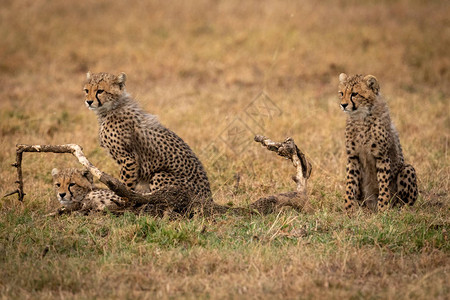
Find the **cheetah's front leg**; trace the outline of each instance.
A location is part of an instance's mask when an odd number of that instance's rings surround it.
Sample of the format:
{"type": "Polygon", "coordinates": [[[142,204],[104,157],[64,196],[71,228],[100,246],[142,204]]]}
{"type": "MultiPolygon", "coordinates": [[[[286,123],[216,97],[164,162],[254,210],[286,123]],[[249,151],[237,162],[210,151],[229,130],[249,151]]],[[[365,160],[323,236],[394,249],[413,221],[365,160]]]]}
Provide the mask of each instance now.
{"type": "Polygon", "coordinates": [[[376,166],[378,186],[378,192],[379,190],[377,206],[379,211],[383,211],[388,207],[391,197],[389,187],[390,179],[391,175],[390,164],[390,158],[376,158],[376,166]]]}
{"type": "Polygon", "coordinates": [[[138,171],[139,167],[137,162],[135,158],[132,156],[128,156],[117,159],[117,161],[121,167],[120,176],[121,181],[130,189],[133,190],[135,189],[138,182],[138,171]]]}
{"type": "Polygon", "coordinates": [[[346,170],[347,175],[346,180],[346,186],[345,205],[345,209],[348,210],[352,209],[360,198],[361,197],[360,186],[360,174],[361,176],[360,167],[360,162],[358,156],[349,156],[348,159],[346,170]]]}

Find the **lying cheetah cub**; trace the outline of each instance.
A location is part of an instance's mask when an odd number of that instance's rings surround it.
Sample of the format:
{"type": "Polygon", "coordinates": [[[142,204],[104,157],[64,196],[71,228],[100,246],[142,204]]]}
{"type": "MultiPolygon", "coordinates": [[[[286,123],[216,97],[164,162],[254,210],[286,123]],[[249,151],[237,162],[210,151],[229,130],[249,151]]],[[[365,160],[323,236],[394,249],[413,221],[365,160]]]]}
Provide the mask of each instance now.
{"type": "Polygon", "coordinates": [[[202,203],[212,203],[210,187],[206,173],[202,164],[187,144],[176,134],[162,125],[155,116],[144,112],[125,90],[126,75],[122,73],[117,76],[106,73],[87,73],[87,78],[84,86],[86,106],[97,114],[99,125],[99,137],[101,146],[107,149],[111,155],[121,167],[120,178],[127,187],[134,190],[138,184],[151,192],[167,189],[169,187],[187,191],[202,203]]]}
{"type": "MultiPolygon", "coordinates": [[[[144,213],[151,216],[177,218],[181,216],[189,216],[189,214],[185,214],[187,203],[163,201],[167,195],[167,190],[160,190],[153,193],[157,200],[155,204],[137,205],[130,206],[123,199],[112,191],[107,189],[96,188],[94,184],[92,175],[89,171],[70,168],[60,170],[54,167],[52,174],[57,198],[64,207],[57,210],[57,214],[76,212],[88,213],[94,211],[110,211],[116,213],[121,213],[127,211],[138,213],[144,213]]],[[[231,207],[219,205],[213,202],[205,212],[210,216],[212,215],[229,213],[237,215],[268,214],[279,210],[283,207],[291,207],[297,210],[302,209],[302,204],[290,201],[283,198],[284,195],[288,196],[289,193],[281,194],[281,198],[276,200],[274,196],[262,198],[255,202],[250,204],[248,208],[242,207],[231,207]]]]}
{"type": "Polygon", "coordinates": [[[123,203],[123,200],[113,192],[109,190],[96,188],[93,182],[93,176],[89,171],[70,168],[60,170],[55,167],[52,171],[53,180],[57,198],[64,208],[70,211],[75,211],[79,210],[88,211],[95,211],[114,210],[118,208],[117,203],[123,203]]]}
{"type": "Polygon", "coordinates": [[[415,170],[411,165],[405,164],[397,131],[391,121],[387,105],[379,93],[380,88],[377,79],[371,75],[364,76],[360,75],[348,76],[342,73],[339,77],[339,95],[341,109],[348,114],[345,135],[346,142],[347,164],[346,170],[347,174],[345,204],[345,209],[351,209],[356,203],[367,206],[372,209],[384,210],[390,205],[413,205],[418,195],[415,170]]]}

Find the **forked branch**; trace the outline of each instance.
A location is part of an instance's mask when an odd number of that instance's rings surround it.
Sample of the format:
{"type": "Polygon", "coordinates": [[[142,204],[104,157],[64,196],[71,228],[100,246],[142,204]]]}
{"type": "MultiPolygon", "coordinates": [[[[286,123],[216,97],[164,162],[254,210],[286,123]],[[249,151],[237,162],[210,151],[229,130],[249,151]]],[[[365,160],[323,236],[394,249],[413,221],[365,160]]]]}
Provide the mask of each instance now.
{"type": "Polygon", "coordinates": [[[22,158],[24,152],[36,152],[69,153],[75,156],[81,164],[101,182],[105,184],[108,188],[124,199],[125,207],[130,207],[136,204],[146,204],[148,208],[158,212],[168,210],[188,215],[199,212],[206,215],[229,212],[241,214],[246,214],[255,212],[265,214],[273,212],[284,206],[289,206],[299,210],[308,210],[309,204],[307,194],[307,181],[310,176],[312,167],[301,150],[295,145],[294,141],[290,138],[281,143],[274,142],[263,136],[256,136],[255,141],[259,142],[271,151],[275,152],[279,155],[291,160],[293,164],[297,169],[296,175],[292,177],[298,186],[296,191],[284,193],[258,199],[247,208],[230,208],[214,203],[211,199],[205,202],[184,190],[170,187],[150,193],[142,194],[128,189],[122,182],[108,174],[103,172],[96,167],[87,159],[82,150],[81,146],[75,144],[55,145],[28,145],[20,144],[16,145],[16,162],[12,165],[17,168],[17,189],[5,195],[6,197],[17,193],[20,202],[25,197],[22,170],[22,158]]]}
{"type": "Polygon", "coordinates": [[[294,166],[297,170],[296,174],[293,178],[297,185],[297,192],[306,195],[307,189],[307,181],[311,174],[312,166],[306,158],[303,152],[298,148],[293,139],[289,137],[283,142],[275,142],[264,136],[256,135],[254,139],[255,141],[260,143],[268,149],[268,150],[276,152],[277,154],[290,160],[291,160],[294,166]]]}
{"type": "MultiPolygon", "coordinates": [[[[4,197],[12,195],[17,193],[19,201],[23,201],[24,195],[25,197],[22,170],[22,160],[23,152],[38,152],[69,153],[75,156],[81,164],[89,170],[98,180],[106,185],[119,196],[127,199],[130,204],[144,204],[153,203],[155,199],[154,194],[143,194],[128,190],[124,184],[117,179],[108,174],[103,172],[96,167],[87,159],[82,150],[82,147],[76,144],[52,145],[32,145],[18,144],[16,147],[16,162],[12,165],[17,168],[17,189],[11,192],[7,193],[4,197]]],[[[189,196],[184,193],[179,193],[175,196],[174,192],[170,190],[165,190],[166,194],[172,197],[174,201],[179,202],[189,196]]],[[[166,202],[170,197],[165,200],[166,202]]]]}
{"type": "Polygon", "coordinates": [[[254,139],[255,141],[260,143],[269,150],[275,152],[279,155],[287,159],[291,160],[297,171],[295,175],[292,177],[297,186],[296,192],[289,192],[262,198],[255,203],[272,202],[279,206],[283,206],[285,205],[293,207],[300,210],[310,210],[308,199],[307,190],[307,181],[311,175],[312,167],[303,152],[298,148],[293,139],[289,137],[283,142],[275,142],[264,136],[256,135],[254,139]]]}

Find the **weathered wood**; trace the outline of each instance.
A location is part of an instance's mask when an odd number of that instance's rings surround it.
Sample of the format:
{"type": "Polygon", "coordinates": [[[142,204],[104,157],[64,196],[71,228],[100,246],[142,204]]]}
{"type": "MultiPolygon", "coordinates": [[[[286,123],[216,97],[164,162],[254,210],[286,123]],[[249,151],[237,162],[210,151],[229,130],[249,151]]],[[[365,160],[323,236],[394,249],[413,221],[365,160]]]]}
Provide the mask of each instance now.
{"type": "Polygon", "coordinates": [[[293,179],[297,186],[296,192],[289,192],[262,198],[251,205],[255,206],[272,207],[277,208],[283,206],[290,206],[298,210],[310,210],[307,192],[307,182],[311,174],[312,166],[306,158],[303,152],[298,148],[293,139],[289,137],[283,142],[275,142],[264,136],[260,135],[256,135],[254,139],[255,141],[260,143],[270,151],[276,152],[279,155],[292,161],[293,164],[297,171],[293,179]]]}
{"type": "Polygon", "coordinates": [[[259,142],[272,151],[291,160],[293,164],[297,169],[297,173],[293,180],[297,183],[297,191],[261,198],[246,208],[236,208],[224,206],[214,203],[212,199],[203,200],[196,197],[180,187],[172,186],[149,193],[141,193],[130,190],[119,180],[95,167],[86,157],[82,151],[82,147],[76,144],[52,145],[30,145],[20,144],[16,145],[16,161],[13,165],[17,170],[17,190],[7,193],[4,197],[18,193],[19,202],[25,197],[22,170],[22,158],[24,152],[33,152],[42,153],[46,152],[59,153],[69,153],[75,156],[81,164],[101,182],[105,184],[108,188],[124,199],[125,205],[121,209],[133,209],[137,206],[146,208],[145,210],[159,215],[163,212],[167,211],[190,216],[194,214],[211,215],[230,212],[234,214],[251,214],[255,213],[266,214],[277,210],[284,206],[290,206],[297,210],[303,210],[307,201],[307,180],[311,173],[311,165],[291,138],[286,139],[283,143],[274,142],[263,136],[256,136],[255,141],[259,142]]]}
{"type": "Polygon", "coordinates": [[[17,149],[16,154],[16,162],[11,165],[16,168],[17,174],[17,179],[15,182],[17,186],[17,189],[6,194],[5,194],[4,198],[5,197],[18,193],[18,200],[22,202],[25,195],[26,195],[23,190],[23,180],[22,167],[22,163],[23,151],[19,149],[17,149]]]}
{"type": "Polygon", "coordinates": [[[57,153],[69,153],[74,155],[82,165],[86,168],[101,182],[118,195],[128,200],[129,205],[138,204],[146,204],[150,203],[161,204],[170,206],[172,202],[177,202],[181,203],[186,201],[189,196],[183,191],[176,191],[171,189],[167,189],[164,194],[162,192],[157,194],[157,198],[154,193],[144,194],[138,193],[127,189],[125,185],[117,179],[108,174],[103,172],[96,167],[87,159],[82,150],[81,146],[75,144],[53,145],[32,145],[18,144],[16,147],[16,162],[12,165],[17,168],[17,190],[7,193],[4,197],[18,193],[19,202],[23,200],[25,194],[23,190],[22,160],[22,156],[23,152],[37,152],[42,153],[46,152],[57,153]],[[158,201],[161,203],[154,203],[158,201]]]}
{"type": "Polygon", "coordinates": [[[25,195],[24,190],[23,178],[22,169],[22,158],[24,152],[41,152],[64,153],[71,153],[78,157],[80,162],[81,163],[86,166],[90,166],[91,168],[95,168],[85,157],[80,146],[75,144],[57,145],[33,145],[18,144],[16,147],[16,162],[12,166],[17,169],[17,190],[7,193],[4,197],[12,195],[17,193],[19,201],[23,201],[25,195]]]}

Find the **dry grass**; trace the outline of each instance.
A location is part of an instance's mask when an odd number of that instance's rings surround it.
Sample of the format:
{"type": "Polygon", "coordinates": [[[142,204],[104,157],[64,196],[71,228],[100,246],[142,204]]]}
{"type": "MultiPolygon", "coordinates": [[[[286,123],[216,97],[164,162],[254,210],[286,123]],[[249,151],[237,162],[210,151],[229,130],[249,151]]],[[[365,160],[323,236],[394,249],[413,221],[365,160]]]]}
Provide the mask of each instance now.
{"type": "Polygon", "coordinates": [[[262,196],[294,188],[289,178],[293,167],[251,142],[254,132],[279,140],[291,135],[314,163],[310,187],[316,214],[300,214],[289,211],[265,217],[247,218],[224,217],[214,221],[201,219],[173,221],[152,219],[145,216],[72,216],[50,219],[42,216],[57,207],[51,187],[50,170],[55,166],[76,166],[75,159],[67,155],[25,154],[24,171],[27,196],[22,204],[12,198],[2,199],[0,213],[0,295],[1,299],[54,298],[298,298],[377,298],[398,299],[425,298],[448,299],[450,295],[449,191],[450,187],[449,139],[450,127],[450,24],[448,20],[450,5],[444,1],[307,1],[115,1],[15,1],[2,1],[0,13],[0,168],[0,195],[10,189],[14,181],[14,147],[16,143],[76,143],[83,146],[88,157],[105,171],[116,174],[118,168],[98,145],[96,117],[83,105],[81,87],[86,71],[126,72],[129,76],[128,89],[148,111],[158,115],[163,123],[183,137],[199,155],[208,170],[216,201],[241,205],[262,196]],[[352,220],[342,214],[344,171],[343,132],[345,117],[338,109],[336,93],[337,77],[342,70],[348,73],[371,73],[379,79],[399,132],[407,161],[413,164],[418,172],[421,195],[415,208],[375,215],[361,210],[352,220]],[[275,103],[273,116],[267,118],[261,105],[275,103]],[[238,172],[242,178],[236,191],[234,176],[238,172]],[[265,102],[259,95],[263,90],[273,102],[265,102]],[[231,140],[230,129],[238,130],[237,140],[231,140]]]}

